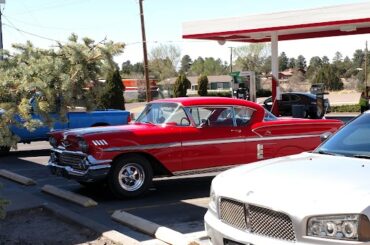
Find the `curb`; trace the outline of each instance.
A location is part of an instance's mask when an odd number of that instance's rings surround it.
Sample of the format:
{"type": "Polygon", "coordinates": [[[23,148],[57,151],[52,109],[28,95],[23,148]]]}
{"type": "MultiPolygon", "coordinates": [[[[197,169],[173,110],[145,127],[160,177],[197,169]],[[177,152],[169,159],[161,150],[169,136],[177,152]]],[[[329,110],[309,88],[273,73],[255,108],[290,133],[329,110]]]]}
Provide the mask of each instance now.
{"type": "Polygon", "coordinates": [[[111,218],[116,221],[125,225],[127,225],[147,234],[153,236],[157,239],[169,244],[182,245],[186,245],[190,244],[194,245],[199,244],[193,241],[189,241],[183,234],[168,228],[164,227],[152,222],[126,212],[121,210],[117,210],[112,214],[111,218]]]}
{"type": "Polygon", "coordinates": [[[27,186],[36,185],[36,181],[35,181],[32,179],[15,173],[4,169],[1,169],[0,172],[0,176],[11,180],[22,184],[27,186]]]}
{"type": "Polygon", "coordinates": [[[118,244],[127,245],[139,245],[140,242],[126,235],[115,230],[113,230],[90,219],[73,212],[58,205],[48,203],[43,205],[43,206],[57,216],[61,218],[75,223],[83,227],[86,227],[93,231],[100,234],[104,237],[118,244]]]}
{"type": "Polygon", "coordinates": [[[92,199],[78,194],[73,193],[69,191],[63,190],[54,186],[50,185],[45,185],[42,187],[42,191],[47,193],[61,198],[78,204],[84,207],[93,207],[98,205],[98,203],[92,199]]]}

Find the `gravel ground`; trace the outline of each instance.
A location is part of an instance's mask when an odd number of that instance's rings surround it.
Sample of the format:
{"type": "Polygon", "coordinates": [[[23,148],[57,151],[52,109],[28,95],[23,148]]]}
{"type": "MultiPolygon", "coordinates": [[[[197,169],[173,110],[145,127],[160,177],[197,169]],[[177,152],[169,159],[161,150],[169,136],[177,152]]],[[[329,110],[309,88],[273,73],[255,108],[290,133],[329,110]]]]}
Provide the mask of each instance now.
{"type": "Polygon", "coordinates": [[[102,245],[114,245],[117,244],[84,227],[62,220],[54,215],[50,212],[42,208],[38,208],[15,213],[8,215],[4,220],[0,220],[0,245],[24,245],[28,244],[37,245],[52,245],[56,244],[61,245],[81,244],[102,245]]]}

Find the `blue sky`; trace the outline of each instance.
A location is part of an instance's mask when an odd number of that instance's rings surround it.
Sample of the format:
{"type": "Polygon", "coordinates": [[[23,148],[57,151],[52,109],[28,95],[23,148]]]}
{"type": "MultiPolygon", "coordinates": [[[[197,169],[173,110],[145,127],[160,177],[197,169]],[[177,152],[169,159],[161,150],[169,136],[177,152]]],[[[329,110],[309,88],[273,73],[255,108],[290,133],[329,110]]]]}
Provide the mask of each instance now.
{"type": "MultiPolygon", "coordinates": [[[[105,38],[118,42],[123,42],[127,44],[124,54],[115,60],[119,63],[127,59],[133,62],[142,61],[141,31],[138,0],[35,0],[31,1],[23,0],[8,0],[2,5],[3,19],[3,31],[4,49],[10,49],[12,43],[23,43],[29,40],[36,46],[45,48],[53,46],[56,40],[65,41],[71,33],[75,33],[82,37],[89,37],[97,41],[101,41],[105,38]]],[[[161,43],[179,46],[182,55],[188,54],[194,59],[199,56],[220,58],[227,62],[229,58],[229,47],[242,45],[238,43],[231,43],[221,46],[211,41],[182,40],[182,23],[188,21],[241,16],[290,10],[311,8],[342,4],[364,2],[353,0],[287,0],[283,1],[263,0],[188,0],[184,1],[176,0],[144,0],[144,6],[146,33],[148,44],[148,50],[161,43]]],[[[351,57],[355,49],[364,48],[366,39],[370,40],[370,34],[354,36],[280,42],[279,47],[279,54],[283,51],[290,57],[295,57],[302,53],[307,59],[313,56],[321,56],[326,55],[331,59],[336,51],[351,57]]]]}

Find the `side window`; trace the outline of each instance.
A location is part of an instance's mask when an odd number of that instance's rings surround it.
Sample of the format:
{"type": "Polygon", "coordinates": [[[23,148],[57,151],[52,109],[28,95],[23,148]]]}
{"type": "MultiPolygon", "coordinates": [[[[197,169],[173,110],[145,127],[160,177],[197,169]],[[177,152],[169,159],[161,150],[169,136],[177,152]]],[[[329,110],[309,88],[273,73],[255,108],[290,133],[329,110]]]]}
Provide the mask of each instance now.
{"type": "Polygon", "coordinates": [[[175,111],[168,117],[167,122],[171,123],[176,123],[176,125],[181,126],[189,126],[190,124],[190,122],[185,112],[182,107],[180,107],[175,111]]]}
{"type": "Polygon", "coordinates": [[[234,113],[233,108],[228,106],[224,107],[215,107],[206,106],[202,107],[195,107],[189,108],[189,111],[192,116],[196,126],[214,127],[233,126],[234,126],[234,113]]]}
{"type": "Polygon", "coordinates": [[[235,113],[236,125],[239,126],[243,126],[247,125],[250,120],[252,117],[254,110],[250,109],[252,108],[244,107],[235,107],[235,113]]]}

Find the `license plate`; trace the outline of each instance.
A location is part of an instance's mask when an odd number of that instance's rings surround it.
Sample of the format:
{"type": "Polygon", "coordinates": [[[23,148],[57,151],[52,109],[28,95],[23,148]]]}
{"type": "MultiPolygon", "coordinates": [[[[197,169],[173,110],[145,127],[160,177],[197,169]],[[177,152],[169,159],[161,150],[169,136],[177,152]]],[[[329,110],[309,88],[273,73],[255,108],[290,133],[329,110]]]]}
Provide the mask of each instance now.
{"type": "Polygon", "coordinates": [[[237,242],[227,239],[223,238],[225,239],[223,239],[224,245],[254,245],[251,243],[241,243],[237,242]]]}

